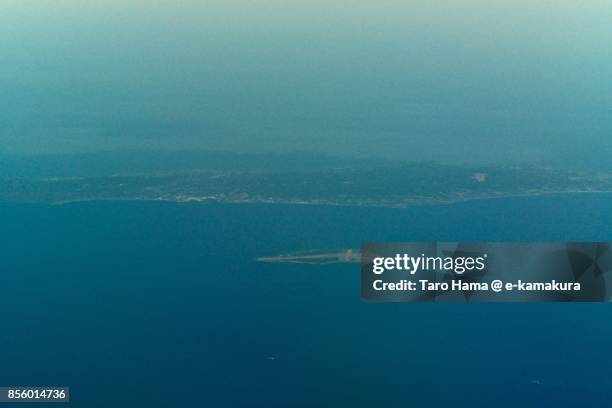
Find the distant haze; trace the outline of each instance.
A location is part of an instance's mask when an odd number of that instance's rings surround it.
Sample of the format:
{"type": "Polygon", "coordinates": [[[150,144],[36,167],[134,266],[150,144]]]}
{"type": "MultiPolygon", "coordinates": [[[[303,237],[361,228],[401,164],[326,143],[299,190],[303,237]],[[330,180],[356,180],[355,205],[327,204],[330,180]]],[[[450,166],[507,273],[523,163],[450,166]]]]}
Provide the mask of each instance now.
{"type": "Polygon", "coordinates": [[[4,0],[0,17],[0,153],[28,154],[80,152],[114,149],[208,149],[241,152],[316,151],[342,156],[378,156],[411,160],[502,162],[605,160],[612,154],[612,4],[609,0],[575,1],[424,1],[256,0],[158,1],[4,0]]]}

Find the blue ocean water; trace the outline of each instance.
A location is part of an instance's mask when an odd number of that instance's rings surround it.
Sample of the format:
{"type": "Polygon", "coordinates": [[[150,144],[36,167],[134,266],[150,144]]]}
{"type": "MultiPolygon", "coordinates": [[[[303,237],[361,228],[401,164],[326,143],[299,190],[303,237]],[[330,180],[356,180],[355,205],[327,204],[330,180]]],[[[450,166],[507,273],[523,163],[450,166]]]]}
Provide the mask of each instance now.
{"type": "Polygon", "coordinates": [[[507,241],[612,241],[612,194],[571,195],[500,199],[398,209],[268,205],[181,204],[154,202],[91,202],[60,205],[0,204],[0,307],[3,325],[0,335],[0,385],[70,385],[72,407],[247,407],[380,406],[424,407],[609,406],[612,386],[611,319],[610,304],[464,304],[362,303],[357,264],[316,265],[255,263],[255,257],[301,250],[359,247],[362,241],[450,240],[507,241]]]}

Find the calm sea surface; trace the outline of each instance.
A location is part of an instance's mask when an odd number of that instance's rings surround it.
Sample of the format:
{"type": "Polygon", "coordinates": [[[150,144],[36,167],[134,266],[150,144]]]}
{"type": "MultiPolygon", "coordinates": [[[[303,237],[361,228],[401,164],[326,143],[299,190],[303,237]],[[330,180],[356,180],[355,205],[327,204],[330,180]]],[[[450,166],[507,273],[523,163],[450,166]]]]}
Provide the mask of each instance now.
{"type": "Polygon", "coordinates": [[[612,306],[605,304],[369,304],[360,301],[358,266],[354,264],[314,265],[255,263],[254,257],[314,249],[358,248],[362,241],[452,240],[529,241],[612,241],[612,196],[591,194],[476,201],[451,205],[390,209],[303,206],[182,204],[151,202],[95,202],[53,206],[46,205],[0,204],[0,363],[0,385],[70,385],[72,407],[266,407],[479,406],[608,406],[612,380],[612,306]]]}

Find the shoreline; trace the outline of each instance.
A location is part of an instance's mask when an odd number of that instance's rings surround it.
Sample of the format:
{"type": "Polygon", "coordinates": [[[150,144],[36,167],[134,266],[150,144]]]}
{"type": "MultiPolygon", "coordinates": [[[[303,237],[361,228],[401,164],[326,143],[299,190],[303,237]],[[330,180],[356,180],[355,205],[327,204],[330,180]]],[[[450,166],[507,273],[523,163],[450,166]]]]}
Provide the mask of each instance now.
{"type": "Polygon", "coordinates": [[[485,201],[501,199],[541,197],[549,196],[582,195],[612,195],[612,191],[574,190],[576,191],[559,191],[524,193],[514,193],[468,197],[459,197],[455,199],[416,199],[412,202],[394,203],[375,202],[359,203],[323,201],[262,200],[221,200],[214,198],[200,198],[196,197],[182,198],[100,198],[53,201],[40,200],[36,201],[20,201],[0,200],[0,204],[12,204],[62,206],[83,203],[108,202],[154,202],[173,203],[178,205],[189,204],[263,205],[277,206],[275,205],[294,206],[326,207],[368,208],[389,209],[400,209],[421,206],[443,206],[478,201],[485,201]]]}

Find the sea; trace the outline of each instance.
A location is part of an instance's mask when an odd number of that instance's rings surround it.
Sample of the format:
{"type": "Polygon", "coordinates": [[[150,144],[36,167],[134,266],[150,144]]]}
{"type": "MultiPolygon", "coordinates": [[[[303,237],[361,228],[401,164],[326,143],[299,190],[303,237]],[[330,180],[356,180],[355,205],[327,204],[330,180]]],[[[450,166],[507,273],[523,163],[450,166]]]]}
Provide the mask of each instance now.
{"type": "Polygon", "coordinates": [[[350,263],[325,265],[258,263],[255,258],[302,251],[357,248],[365,241],[612,241],[612,195],[591,193],[478,200],[452,204],[416,206],[402,209],[330,206],[103,201],[61,205],[0,203],[0,386],[70,386],[71,407],[400,407],[495,407],[556,406],[604,407],[612,405],[612,305],[605,303],[373,303],[360,300],[359,265],[350,263]]]}

